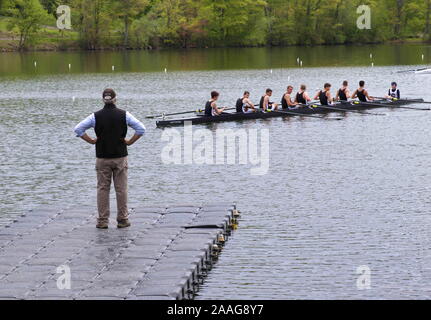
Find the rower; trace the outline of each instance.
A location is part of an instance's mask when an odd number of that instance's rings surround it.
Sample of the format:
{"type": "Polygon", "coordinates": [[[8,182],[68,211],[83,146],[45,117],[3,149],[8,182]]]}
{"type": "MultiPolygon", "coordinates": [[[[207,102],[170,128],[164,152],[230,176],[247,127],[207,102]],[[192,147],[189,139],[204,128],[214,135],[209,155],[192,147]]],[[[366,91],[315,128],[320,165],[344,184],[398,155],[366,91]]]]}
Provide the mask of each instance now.
{"type": "Polygon", "coordinates": [[[338,91],[335,99],[336,101],[347,102],[350,97],[351,97],[350,92],[348,88],[348,81],[344,81],[341,88],[338,91]]]}
{"type": "Polygon", "coordinates": [[[332,103],[333,101],[333,99],[330,92],[331,88],[332,87],[330,83],[326,83],[324,86],[324,89],[318,92],[314,98],[314,100],[315,100],[319,99],[321,104],[321,105],[326,106],[332,103]]]}
{"type": "Polygon", "coordinates": [[[237,111],[238,113],[238,108],[240,102],[241,104],[241,108],[239,112],[246,113],[252,113],[257,111],[254,105],[250,99],[250,92],[246,91],[245,91],[242,98],[241,97],[237,103],[237,111]]]}
{"type": "Polygon", "coordinates": [[[400,91],[397,87],[397,83],[396,82],[392,82],[391,87],[388,92],[388,96],[387,94],[386,98],[391,99],[401,99],[400,91]]]}
{"type": "Polygon", "coordinates": [[[365,81],[360,81],[359,84],[359,88],[353,93],[352,98],[353,99],[357,98],[362,102],[373,101],[374,99],[373,97],[369,96],[368,92],[365,88],[365,81]]]}
{"type": "Polygon", "coordinates": [[[226,108],[218,108],[216,102],[217,101],[219,97],[219,93],[216,91],[212,91],[211,94],[211,99],[208,101],[207,102],[205,106],[205,116],[217,116],[222,114],[226,108]]]}
{"type": "Polygon", "coordinates": [[[267,89],[265,95],[261,97],[260,104],[259,104],[261,109],[262,109],[265,111],[269,112],[278,110],[278,104],[271,102],[270,101],[270,96],[271,98],[273,92],[272,89],[267,89]]]}
{"type": "Polygon", "coordinates": [[[304,84],[300,86],[300,90],[296,95],[296,97],[295,102],[298,104],[306,105],[307,103],[311,101],[311,99],[306,91],[306,84],[305,86],[304,84]]]}
{"type": "Polygon", "coordinates": [[[291,95],[293,91],[293,86],[289,85],[287,88],[287,90],[283,96],[281,102],[283,110],[284,109],[288,109],[297,107],[298,103],[294,101],[292,101],[291,95]]]}

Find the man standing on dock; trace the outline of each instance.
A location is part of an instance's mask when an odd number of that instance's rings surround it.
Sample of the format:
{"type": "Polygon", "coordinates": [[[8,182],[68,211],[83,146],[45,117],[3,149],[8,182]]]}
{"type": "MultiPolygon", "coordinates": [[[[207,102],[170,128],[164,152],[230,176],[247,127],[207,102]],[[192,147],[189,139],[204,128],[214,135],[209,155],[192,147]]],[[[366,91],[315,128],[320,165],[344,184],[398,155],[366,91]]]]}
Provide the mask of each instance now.
{"type": "Polygon", "coordinates": [[[116,193],[117,203],[117,216],[118,228],[126,228],[131,225],[128,219],[128,210],[127,201],[128,185],[127,181],[128,162],[127,158],[128,154],[127,147],[132,145],[145,133],[145,129],[144,125],[129,113],[116,107],[116,92],[112,89],[105,89],[103,93],[104,108],[92,114],[76,126],[74,130],[77,136],[90,144],[96,145],[97,201],[99,215],[98,222],[96,227],[100,229],[107,229],[109,224],[110,208],[110,202],[109,198],[111,182],[113,178],[116,193]],[[128,125],[135,130],[134,136],[129,140],[126,139],[128,125]],[[97,138],[93,139],[87,135],[85,131],[91,128],[94,128],[97,138]]]}

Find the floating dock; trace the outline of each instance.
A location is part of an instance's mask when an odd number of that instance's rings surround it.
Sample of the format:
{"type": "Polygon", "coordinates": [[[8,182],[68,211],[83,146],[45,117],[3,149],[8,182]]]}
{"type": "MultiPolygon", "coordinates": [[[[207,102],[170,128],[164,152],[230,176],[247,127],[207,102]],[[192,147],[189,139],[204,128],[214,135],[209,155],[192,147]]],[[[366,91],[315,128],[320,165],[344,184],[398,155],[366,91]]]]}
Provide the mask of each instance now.
{"type": "Polygon", "coordinates": [[[215,263],[231,233],[237,226],[239,214],[235,205],[228,204],[200,205],[180,205],[169,207],[136,207],[131,209],[130,218],[132,226],[126,229],[116,229],[116,221],[111,221],[108,231],[96,229],[96,211],[83,208],[74,208],[63,210],[50,207],[42,207],[28,212],[6,226],[0,226],[0,299],[17,299],[90,300],[97,299],[118,300],[122,299],[141,300],[190,300],[194,298],[205,278],[215,263]]]}

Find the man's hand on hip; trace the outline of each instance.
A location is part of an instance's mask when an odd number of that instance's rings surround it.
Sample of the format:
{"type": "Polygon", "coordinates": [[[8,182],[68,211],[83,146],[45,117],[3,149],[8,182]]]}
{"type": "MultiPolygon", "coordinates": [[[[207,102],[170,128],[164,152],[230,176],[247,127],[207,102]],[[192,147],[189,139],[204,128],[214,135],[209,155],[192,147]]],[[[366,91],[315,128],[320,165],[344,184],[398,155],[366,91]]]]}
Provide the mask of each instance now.
{"type": "Polygon", "coordinates": [[[130,140],[124,139],[125,144],[128,146],[129,146],[133,145],[136,141],[140,139],[142,137],[139,135],[135,134],[130,140]]]}
{"type": "Polygon", "coordinates": [[[81,136],[82,139],[88,143],[93,145],[97,143],[97,138],[93,139],[86,134],[82,135],[84,136],[81,136]]]}

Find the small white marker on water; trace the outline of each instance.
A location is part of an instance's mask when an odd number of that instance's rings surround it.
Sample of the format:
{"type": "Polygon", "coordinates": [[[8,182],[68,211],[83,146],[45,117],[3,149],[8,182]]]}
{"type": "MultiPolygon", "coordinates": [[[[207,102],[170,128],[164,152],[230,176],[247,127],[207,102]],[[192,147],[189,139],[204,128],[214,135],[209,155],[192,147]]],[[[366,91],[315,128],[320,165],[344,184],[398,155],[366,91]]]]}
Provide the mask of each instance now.
{"type": "Polygon", "coordinates": [[[303,64],[303,61],[300,61],[300,65],[302,68],[303,64]]]}
{"type": "Polygon", "coordinates": [[[70,72],[71,69],[71,64],[68,64],[68,68],[70,72]]]}
{"type": "Polygon", "coordinates": [[[34,66],[36,69],[37,65],[37,62],[35,60],[34,62],[34,66]]]}
{"type": "Polygon", "coordinates": [[[422,55],[422,60],[423,62],[425,57],[423,53],[422,55]]]}
{"type": "Polygon", "coordinates": [[[112,69],[112,71],[115,71],[115,66],[113,64],[112,69]]]}
{"type": "Polygon", "coordinates": [[[273,74],[273,70],[271,68],[270,73],[273,74]]]}
{"type": "Polygon", "coordinates": [[[371,52],[370,54],[370,59],[374,58],[373,57],[373,54],[371,52]]]}
{"type": "Polygon", "coordinates": [[[374,63],[372,61],[371,66],[372,67],[374,67],[374,63]]]}
{"type": "Polygon", "coordinates": [[[301,63],[300,62],[300,58],[298,56],[297,60],[297,64],[301,63]]]}
{"type": "Polygon", "coordinates": [[[166,69],[165,67],[164,72],[167,73],[167,68],[166,69]]]}

